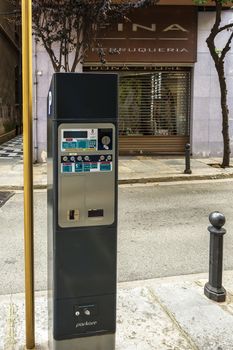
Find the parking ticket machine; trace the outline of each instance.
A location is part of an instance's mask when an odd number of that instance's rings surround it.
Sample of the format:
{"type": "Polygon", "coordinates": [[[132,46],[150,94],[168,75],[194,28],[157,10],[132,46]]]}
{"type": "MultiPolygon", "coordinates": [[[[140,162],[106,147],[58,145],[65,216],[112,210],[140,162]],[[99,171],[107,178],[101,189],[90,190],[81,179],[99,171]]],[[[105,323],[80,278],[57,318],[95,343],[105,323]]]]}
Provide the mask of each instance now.
{"type": "Polygon", "coordinates": [[[117,74],[67,73],[54,73],[48,95],[48,269],[50,349],[57,350],[115,350],[116,304],[116,262],[117,240],[117,74]]]}

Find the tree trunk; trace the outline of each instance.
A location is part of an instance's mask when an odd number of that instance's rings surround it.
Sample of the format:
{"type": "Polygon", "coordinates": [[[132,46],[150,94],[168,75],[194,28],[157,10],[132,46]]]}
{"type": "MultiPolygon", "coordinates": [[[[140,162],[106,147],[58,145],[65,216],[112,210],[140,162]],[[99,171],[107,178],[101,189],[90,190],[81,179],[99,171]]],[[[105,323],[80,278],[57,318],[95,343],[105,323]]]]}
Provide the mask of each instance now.
{"type": "Polygon", "coordinates": [[[206,41],[211,55],[215,64],[215,67],[218,75],[219,81],[221,99],[222,119],[223,148],[223,157],[221,167],[230,167],[230,148],[229,125],[229,111],[227,103],[227,90],[225,74],[224,67],[224,60],[227,53],[230,49],[230,45],[233,37],[233,34],[231,34],[227,42],[220,55],[217,51],[215,44],[215,39],[218,34],[224,30],[227,30],[229,25],[221,26],[222,1],[214,0],[216,7],[216,15],[215,22],[212,28],[209,36],[206,41]]]}
{"type": "Polygon", "coordinates": [[[220,86],[221,101],[222,117],[222,125],[223,143],[224,147],[223,148],[223,158],[221,166],[224,168],[230,166],[230,154],[231,152],[230,147],[229,126],[229,111],[227,103],[227,88],[225,75],[224,68],[224,61],[220,61],[216,67],[216,68],[218,75],[220,86]]]}

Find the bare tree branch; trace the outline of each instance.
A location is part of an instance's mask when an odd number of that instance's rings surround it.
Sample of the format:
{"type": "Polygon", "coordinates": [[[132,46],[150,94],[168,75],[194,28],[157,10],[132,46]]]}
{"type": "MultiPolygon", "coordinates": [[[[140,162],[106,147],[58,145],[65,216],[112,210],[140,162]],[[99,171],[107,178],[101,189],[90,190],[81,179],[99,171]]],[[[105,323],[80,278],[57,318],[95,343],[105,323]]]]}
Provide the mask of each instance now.
{"type": "Polygon", "coordinates": [[[231,45],[230,47],[233,37],[233,32],[232,32],[223,50],[222,51],[220,59],[223,60],[224,60],[227,53],[228,52],[230,51],[231,47],[231,45]]]}
{"type": "Polygon", "coordinates": [[[226,25],[224,25],[224,26],[219,28],[218,30],[218,34],[219,33],[225,30],[229,30],[229,29],[233,28],[233,22],[231,23],[230,23],[226,25]]]}
{"type": "MultiPolygon", "coordinates": [[[[129,11],[133,9],[153,5],[159,2],[159,0],[131,0],[117,4],[113,4],[111,0],[33,0],[32,4],[33,8],[33,31],[37,38],[39,38],[49,56],[55,71],[75,71],[79,62],[82,60],[91,44],[95,41],[97,32],[101,25],[108,23],[115,23],[120,19],[125,18],[129,11]],[[74,55],[72,64],[70,59],[74,55]]],[[[16,0],[9,0],[15,4],[16,10],[18,16],[17,10],[20,5],[20,1],[16,0]]],[[[100,51],[100,59],[101,57],[101,49],[100,51]]]]}

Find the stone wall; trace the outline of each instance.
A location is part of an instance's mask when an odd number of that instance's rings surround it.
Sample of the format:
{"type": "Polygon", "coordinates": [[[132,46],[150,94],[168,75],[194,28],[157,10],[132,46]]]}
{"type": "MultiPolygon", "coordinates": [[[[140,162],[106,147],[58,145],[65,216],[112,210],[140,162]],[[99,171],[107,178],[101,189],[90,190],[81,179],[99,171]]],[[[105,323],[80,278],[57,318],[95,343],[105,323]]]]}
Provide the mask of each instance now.
{"type": "MultiPolygon", "coordinates": [[[[222,122],[220,100],[220,92],[218,79],[214,64],[205,41],[210,32],[214,20],[215,14],[214,12],[200,12],[198,20],[198,49],[197,62],[194,67],[193,106],[192,131],[191,134],[193,155],[200,157],[217,156],[221,156],[223,148],[222,133],[222,122]]],[[[233,62],[233,48],[227,55],[225,62],[226,64],[226,70],[228,89],[228,102],[230,113],[230,128],[231,146],[233,150],[233,62]]],[[[231,33],[227,32],[220,35],[216,42],[217,49],[221,49],[231,33]]],[[[221,22],[226,24],[233,19],[233,11],[224,11],[221,22]]]]}
{"type": "MultiPolygon", "coordinates": [[[[15,68],[19,63],[19,54],[17,50],[11,42],[1,32],[0,41],[0,51],[1,55],[0,62],[0,122],[0,135],[4,134],[12,130],[15,126],[19,117],[19,112],[15,104],[15,68]]],[[[14,40],[14,36],[13,25],[10,25],[3,16],[0,16],[0,24],[4,29],[9,36],[14,40]]],[[[10,9],[5,1],[1,1],[0,6],[0,12],[4,12],[10,9]]]]}

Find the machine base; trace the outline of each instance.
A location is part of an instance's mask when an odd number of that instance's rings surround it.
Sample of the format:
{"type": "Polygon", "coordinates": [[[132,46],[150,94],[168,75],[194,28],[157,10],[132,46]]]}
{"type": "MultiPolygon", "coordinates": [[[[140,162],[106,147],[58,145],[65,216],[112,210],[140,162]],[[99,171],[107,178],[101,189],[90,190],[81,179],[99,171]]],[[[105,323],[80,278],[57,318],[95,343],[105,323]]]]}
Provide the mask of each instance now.
{"type": "Polygon", "coordinates": [[[115,348],[115,334],[108,334],[104,335],[94,336],[88,337],[78,338],[63,340],[59,341],[53,340],[52,347],[49,346],[49,349],[54,350],[114,350],[115,348]]]}

